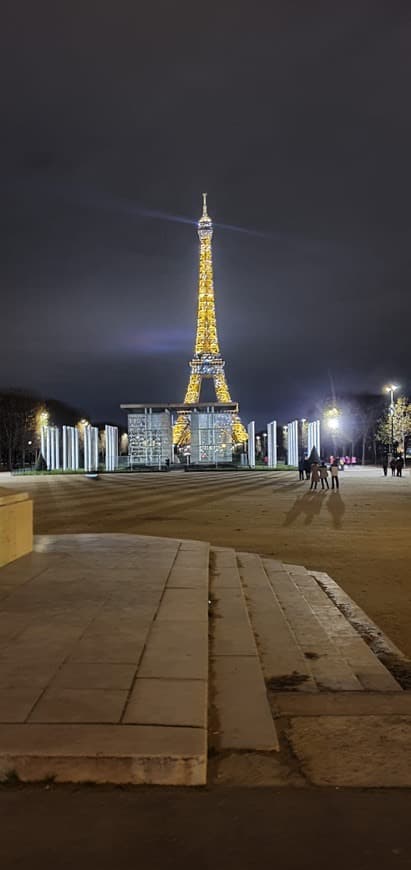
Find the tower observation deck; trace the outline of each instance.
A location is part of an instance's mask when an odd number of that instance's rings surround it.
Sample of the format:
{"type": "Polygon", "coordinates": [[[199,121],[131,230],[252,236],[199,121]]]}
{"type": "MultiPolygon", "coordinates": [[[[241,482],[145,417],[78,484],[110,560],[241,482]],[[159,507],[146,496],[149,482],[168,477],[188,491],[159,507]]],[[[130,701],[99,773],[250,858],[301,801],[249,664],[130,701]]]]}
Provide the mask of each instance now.
{"type": "MultiPolygon", "coordinates": [[[[207,194],[203,193],[203,212],[198,224],[198,234],[200,243],[199,262],[197,327],[194,354],[190,364],[190,375],[184,401],[187,405],[199,403],[202,383],[203,379],[213,379],[216,398],[219,403],[228,403],[232,402],[224,371],[225,363],[220,352],[216,321],[213,275],[212,248],[213,225],[207,210],[207,194]]],[[[176,445],[181,446],[190,442],[190,415],[183,412],[178,415],[174,428],[173,438],[176,445]]],[[[233,443],[241,443],[247,440],[247,433],[238,415],[235,413],[233,420],[233,443]]]]}

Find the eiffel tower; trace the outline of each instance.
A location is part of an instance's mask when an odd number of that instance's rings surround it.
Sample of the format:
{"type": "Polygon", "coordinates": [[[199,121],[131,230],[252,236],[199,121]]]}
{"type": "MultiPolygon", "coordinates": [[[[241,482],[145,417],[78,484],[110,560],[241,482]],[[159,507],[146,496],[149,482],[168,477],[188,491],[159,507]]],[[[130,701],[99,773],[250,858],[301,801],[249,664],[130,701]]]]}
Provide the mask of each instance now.
{"type": "MultiPolygon", "coordinates": [[[[200,242],[198,300],[197,328],[194,355],[190,363],[191,372],[184,402],[188,404],[199,404],[202,379],[213,379],[217,402],[230,403],[231,398],[224,371],[225,361],[221,358],[217,333],[213,279],[212,248],[213,225],[207,211],[207,194],[203,193],[203,212],[198,224],[198,234],[200,242]]],[[[190,442],[190,413],[181,411],[174,426],[173,440],[176,445],[181,446],[190,442]]],[[[233,420],[233,443],[241,443],[247,440],[247,432],[236,413],[233,420]]]]}

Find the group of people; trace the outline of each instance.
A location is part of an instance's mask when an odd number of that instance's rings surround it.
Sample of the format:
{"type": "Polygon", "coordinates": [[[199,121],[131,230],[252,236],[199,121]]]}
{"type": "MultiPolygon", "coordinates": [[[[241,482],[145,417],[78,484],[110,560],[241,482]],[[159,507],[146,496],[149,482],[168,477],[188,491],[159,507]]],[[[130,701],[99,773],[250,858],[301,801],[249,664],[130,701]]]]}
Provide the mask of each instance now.
{"type": "MultiPolygon", "coordinates": [[[[306,479],[310,479],[310,490],[317,489],[319,481],[321,484],[321,490],[329,489],[329,470],[325,462],[320,463],[315,461],[311,464],[306,460],[301,460],[299,464],[299,479],[304,481],[304,472],[306,476],[306,479]]],[[[340,465],[338,459],[334,459],[330,465],[331,481],[331,486],[332,490],[339,489],[339,471],[340,465]]]]}
{"type": "Polygon", "coordinates": [[[391,469],[392,476],[402,477],[402,472],[404,465],[404,460],[402,456],[394,457],[393,456],[389,464],[387,455],[383,460],[383,470],[384,476],[387,476],[388,470],[388,463],[391,469]]]}

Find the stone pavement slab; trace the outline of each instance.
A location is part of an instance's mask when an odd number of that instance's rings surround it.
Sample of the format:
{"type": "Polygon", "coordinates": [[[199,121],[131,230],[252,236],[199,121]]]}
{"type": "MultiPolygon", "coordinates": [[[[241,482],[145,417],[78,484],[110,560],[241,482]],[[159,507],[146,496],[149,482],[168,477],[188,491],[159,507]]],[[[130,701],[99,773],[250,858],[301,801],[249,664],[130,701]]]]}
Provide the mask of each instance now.
{"type": "Polygon", "coordinates": [[[137,724],[184,726],[207,729],[207,707],[208,701],[206,680],[174,679],[142,679],[138,678],[135,683],[131,694],[128,700],[123,722],[137,724]]]}
{"type": "Polygon", "coordinates": [[[91,663],[67,661],[58,671],[53,681],[54,688],[75,689],[117,689],[129,690],[136,674],[136,664],[101,663],[91,663]]]}
{"type": "Polygon", "coordinates": [[[211,666],[214,679],[214,691],[213,702],[216,708],[219,731],[217,745],[220,750],[229,749],[267,751],[278,750],[279,746],[277,736],[268,704],[265,686],[258,657],[245,656],[222,656],[212,659],[211,666]]]}
{"type": "Polygon", "coordinates": [[[139,671],[139,676],[146,678],[181,679],[199,679],[206,680],[208,673],[208,638],[204,630],[204,621],[177,620],[154,624],[147,642],[144,656],[139,671]]]}
{"type": "Polygon", "coordinates": [[[167,585],[167,589],[178,588],[200,588],[208,592],[209,554],[209,544],[202,542],[186,542],[182,541],[178,553],[170,574],[167,585]]]}
{"type": "Polygon", "coordinates": [[[0,765],[6,771],[12,768],[24,779],[48,776],[77,781],[84,777],[95,781],[203,784],[206,778],[207,744],[208,652],[208,544],[126,535],[70,535],[37,538],[35,553],[0,574],[0,587],[4,594],[0,601],[0,765]],[[16,728],[15,741],[11,740],[8,722],[16,728]]]}
{"type": "Polygon", "coordinates": [[[51,687],[46,691],[37,702],[28,718],[28,722],[47,723],[119,723],[128,697],[128,692],[124,690],[102,689],[68,689],[51,687]]]}
{"type": "Polygon", "coordinates": [[[38,687],[24,688],[14,688],[0,689],[0,723],[18,723],[26,721],[38,697],[38,687]]]}

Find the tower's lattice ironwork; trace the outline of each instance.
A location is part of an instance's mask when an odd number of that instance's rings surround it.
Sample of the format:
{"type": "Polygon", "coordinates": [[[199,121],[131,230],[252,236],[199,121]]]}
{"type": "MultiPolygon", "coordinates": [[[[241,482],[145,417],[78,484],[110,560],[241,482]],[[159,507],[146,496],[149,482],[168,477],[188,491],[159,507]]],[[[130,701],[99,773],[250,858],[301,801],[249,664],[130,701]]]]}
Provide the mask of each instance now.
{"type": "MultiPolygon", "coordinates": [[[[201,385],[204,378],[213,379],[217,401],[224,403],[232,402],[224,371],[224,362],[220,353],[216,322],[213,276],[212,247],[213,225],[207,211],[207,194],[203,194],[203,212],[198,224],[198,234],[200,242],[197,325],[194,355],[190,363],[191,372],[185,398],[185,403],[198,403],[200,399],[201,385]]],[[[181,446],[190,441],[190,417],[188,413],[181,412],[178,417],[174,429],[174,443],[181,446]]],[[[239,417],[235,414],[233,422],[233,439],[236,444],[247,440],[247,433],[239,417]]]]}

